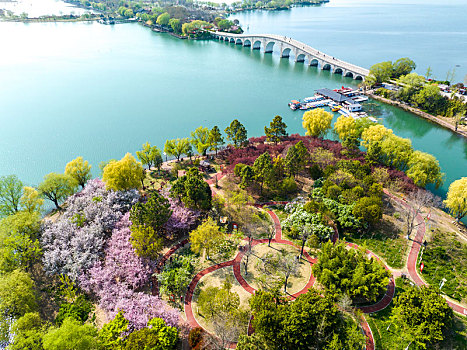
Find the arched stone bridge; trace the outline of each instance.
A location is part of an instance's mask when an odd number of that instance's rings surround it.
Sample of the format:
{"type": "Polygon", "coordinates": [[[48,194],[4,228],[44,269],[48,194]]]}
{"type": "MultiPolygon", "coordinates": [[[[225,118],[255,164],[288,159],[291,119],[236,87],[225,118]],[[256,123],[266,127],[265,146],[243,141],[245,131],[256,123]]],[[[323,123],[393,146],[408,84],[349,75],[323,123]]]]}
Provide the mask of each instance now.
{"type": "Polygon", "coordinates": [[[281,57],[289,58],[292,53],[296,62],[305,62],[306,59],[309,66],[317,66],[324,70],[329,70],[334,73],[338,74],[358,80],[364,80],[369,74],[369,70],[344,61],[319,51],[308,45],[288,37],[271,34],[260,34],[256,35],[242,34],[234,34],[221,32],[217,32],[213,34],[215,38],[220,40],[225,41],[246,47],[250,47],[254,50],[258,50],[262,49],[265,53],[272,53],[275,46],[280,53],[281,57]]]}

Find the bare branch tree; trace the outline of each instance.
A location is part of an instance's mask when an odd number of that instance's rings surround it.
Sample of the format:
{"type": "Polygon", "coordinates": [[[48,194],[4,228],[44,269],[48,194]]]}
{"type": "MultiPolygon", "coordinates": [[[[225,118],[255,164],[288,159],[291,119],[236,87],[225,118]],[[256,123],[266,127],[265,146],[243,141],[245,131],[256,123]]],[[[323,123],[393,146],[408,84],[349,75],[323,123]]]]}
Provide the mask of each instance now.
{"type": "Polygon", "coordinates": [[[422,189],[418,189],[408,195],[408,207],[404,214],[404,221],[406,226],[406,230],[407,238],[409,239],[411,234],[415,228],[422,224],[423,221],[416,222],[417,220],[417,216],[422,212],[425,207],[433,207],[438,208],[441,204],[441,199],[430,192],[422,189]]]}

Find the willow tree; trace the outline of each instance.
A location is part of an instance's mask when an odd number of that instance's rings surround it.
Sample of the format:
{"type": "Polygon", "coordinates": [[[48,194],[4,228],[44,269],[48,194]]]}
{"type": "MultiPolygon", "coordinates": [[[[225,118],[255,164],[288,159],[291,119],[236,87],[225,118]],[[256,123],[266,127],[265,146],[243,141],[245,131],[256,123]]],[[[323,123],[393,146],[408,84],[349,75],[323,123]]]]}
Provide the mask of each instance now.
{"type": "Polygon", "coordinates": [[[443,179],[445,174],[441,172],[441,169],[438,160],[432,155],[424,152],[418,151],[414,151],[412,154],[408,163],[409,168],[406,173],[408,177],[412,179],[417,186],[424,187],[428,184],[434,184],[437,189],[442,185],[444,181],[443,179]]]}
{"type": "Polygon", "coordinates": [[[467,176],[453,182],[449,187],[446,200],[444,202],[445,205],[456,218],[457,221],[460,221],[463,217],[467,215],[467,176]]]}
{"type": "Polygon", "coordinates": [[[88,180],[90,180],[92,176],[91,171],[91,165],[89,165],[88,161],[84,161],[81,156],[73,160],[68,163],[65,168],[65,174],[66,174],[74,178],[79,185],[83,188],[88,180]]]}
{"type": "Polygon", "coordinates": [[[141,187],[140,186],[143,178],[144,170],[141,163],[136,160],[132,154],[128,153],[119,161],[112,161],[106,165],[103,171],[103,181],[105,182],[107,191],[108,190],[122,191],[141,187]]]}
{"type": "Polygon", "coordinates": [[[193,132],[191,132],[191,140],[190,140],[193,146],[195,147],[199,154],[201,154],[205,157],[207,151],[211,145],[210,131],[208,128],[200,126],[193,132]]]}
{"type": "Polygon", "coordinates": [[[333,116],[332,114],[328,112],[321,108],[318,108],[313,110],[305,112],[303,115],[303,121],[302,125],[306,130],[306,135],[317,137],[323,137],[328,130],[330,129],[333,116]]]}

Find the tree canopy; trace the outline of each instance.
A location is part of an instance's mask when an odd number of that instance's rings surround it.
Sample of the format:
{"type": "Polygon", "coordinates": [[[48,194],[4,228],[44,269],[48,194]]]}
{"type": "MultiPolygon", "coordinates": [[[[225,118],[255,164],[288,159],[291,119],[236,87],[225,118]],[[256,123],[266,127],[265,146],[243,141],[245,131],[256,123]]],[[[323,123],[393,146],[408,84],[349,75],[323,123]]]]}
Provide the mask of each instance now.
{"type": "Polygon", "coordinates": [[[332,118],[333,118],[332,114],[328,112],[321,108],[317,108],[313,110],[308,111],[303,114],[303,126],[306,130],[306,135],[317,137],[323,137],[327,131],[331,126],[332,118]]]}
{"type": "Polygon", "coordinates": [[[38,189],[41,193],[41,194],[54,203],[57,209],[61,209],[59,204],[75,192],[78,186],[76,180],[69,175],[56,173],[50,173],[44,177],[44,181],[38,185],[38,189]]]}
{"type": "Polygon", "coordinates": [[[78,321],[72,318],[66,318],[60,327],[51,327],[43,338],[43,344],[44,350],[64,350],[68,349],[81,350],[90,350],[99,349],[99,347],[96,328],[89,324],[82,324],[78,321]]]}
{"type": "Polygon", "coordinates": [[[112,161],[105,166],[102,178],[106,185],[107,190],[121,191],[140,188],[144,172],[144,171],[141,163],[136,161],[133,155],[127,153],[120,161],[112,161]]]}
{"type": "Polygon", "coordinates": [[[88,180],[92,179],[91,169],[91,165],[89,165],[88,161],[84,161],[81,156],[73,160],[68,163],[65,168],[65,174],[70,176],[83,188],[88,180]]]}
{"type": "MultiPolygon", "coordinates": [[[[326,295],[322,297],[314,288],[289,303],[284,299],[263,291],[257,291],[250,300],[250,304],[253,314],[252,325],[263,346],[270,349],[339,349],[343,348],[352,350],[360,349],[364,343],[364,337],[359,330],[356,324],[342,315],[332,299],[326,295]],[[338,343],[339,347],[335,347],[338,343]]],[[[239,344],[240,350],[249,348],[239,344]]]]}
{"type": "Polygon", "coordinates": [[[203,223],[190,233],[190,239],[191,245],[193,252],[198,253],[206,252],[206,255],[209,260],[210,253],[218,244],[224,240],[223,234],[219,230],[219,228],[212,218],[209,218],[203,222],[203,223]]]}
{"type": "Polygon", "coordinates": [[[176,157],[178,161],[180,161],[180,157],[184,154],[186,154],[190,151],[191,147],[190,142],[188,138],[178,138],[171,140],[167,140],[164,147],[164,151],[167,155],[176,157]]]}
{"type": "Polygon", "coordinates": [[[197,168],[190,168],[187,172],[174,183],[170,191],[172,197],[180,199],[188,208],[203,210],[208,210],[211,208],[212,192],[208,183],[204,181],[202,175],[197,168]]]}
{"type": "Polygon", "coordinates": [[[211,146],[211,131],[207,128],[200,126],[193,132],[191,132],[191,142],[193,146],[197,149],[198,153],[204,156],[205,156],[207,151],[211,146]]]}
{"type": "Polygon", "coordinates": [[[406,290],[395,299],[391,315],[391,319],[392,323],[396,329],[397,334],[400,334],[402,338],[409,342],[413,342],[417,346],[424,349],[429,344],[434,344],[444,339],[445,335],[443,334],[451,325],[453,317],[453,311],[441,295],[433,289],[423,286],[420,288],[416,287],[412,287],[406,290]]]}
{"type": "Polygon", "coordinates": [[[160,168],[163,162],[162,156],[160,151],[158,147],[156,146],[151,146],[148,141],[143,146],[141,151],[137,151],[136,154],[137,157],[143,165],[147,165],[149,170],[150,170],[153,165],[157,167],[160,171],[160,168]]]}
{"type": "Polygon", "coordinates": [[[458,221],[462,219],[467,213],[467,177],[464,177],[451,183],[448,190],[447,197],[444,203],[451,213],[455,216],[458,221]]]}
{"type": "Polygon", "coordinates": [[[214,150],[216,152],[216,156],[217,156],[217,152],[220,147],[224,145],[224,141],[222,135],[218,126],[214,126],[210,131],[210,137],[209,135],[210,141],[210,150],[214,150]]]}
{"type": "Polygon", "coordinates": [[[273,121],[270,122],[270,124],[269,128],[266,126],[264,127],[265,133],[269,142],[273,142],[276,144],[284,137],[288,135],[286,131],[287,125],[283,122],[282,117],[278,115],[274,117],[273,121]]]}
{"type": "Polygon", "coordinates": [[[166,26],[168,25],[170,20],[170,17],[169,13],[165,12],[163,13],[157,17],[156,23],[162,26],[166,26]]]}
{"type": "Polygon", "coordinates": [[[440,187],[444,181],[444,175],[441,170],[438,160],[432,155],[424,152],[418,151],[414,151],[411,155],[408,164],[409,168],[406,173],[408,177],[412,179],[417,186],[424,187],[429,184],[434,184],[436,188],[440,187]]]}
{"type": "Polygon", "coordinates": [[[226,135],[227,133],[227,139],[233,142],[235,147],[237,148],[245,144],[247,140],[247,131],[243,124],[241,123],[236,119],[231,122],[231,124],[225,130],[226,135]]]}
{"type": "Polygon", "coordinates": [[[23,184],[16,175],[9,175],[0,177],[0,218],[14,213],[20,210],[20,199],[23,194],[23,184]]]}
{"type": "Polygon", "coordinates": [[[381,263],[373,259],[369,259],[361,252],[354,249],[347,250],[343,242],[335,244],[329,241],[323,244],[317,263],[313,265],[313,273],[321,284],[325,286],[328,290],[347,295],[354,300],[359,299],[374,301],[385,291],[389,282],[390,273],[385,269],[381,263]]]}

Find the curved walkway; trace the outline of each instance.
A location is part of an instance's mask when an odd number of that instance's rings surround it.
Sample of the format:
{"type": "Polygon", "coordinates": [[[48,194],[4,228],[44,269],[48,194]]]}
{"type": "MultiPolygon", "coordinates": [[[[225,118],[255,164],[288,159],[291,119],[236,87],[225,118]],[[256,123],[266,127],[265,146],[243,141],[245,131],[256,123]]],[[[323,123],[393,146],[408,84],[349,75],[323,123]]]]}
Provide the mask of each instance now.
{"type": "MultiPolygon", "coordinates": [[[[423,242],[426,230],[424,218],[419,214],[416,218],[421,223],[418,227],[415,236],[412,241],[412,246],[411,246],[406,266],[407,266],[409,276],[418,286],[427,285],[423,280],[418,273],[417,266],[417,262],[422,243],[423,242]]],[[[463,315],[467,315],[467,308],[461,305],[446,299],[449,306],[456,312],[463,315]]],[[[385,190],[385,194],[391,198],[397,201],[406,207],[410,205],[405,201],[397,197],[385,190]]]]}
{"type": "MultiPolygon", "coordinates": [[[[255,289],[248,284],[241,274],[241,261],[244,255],[244,251],[240,251],[233,260],[211,266],[201,271],[194,277],[189,286],[186,294],[184,308],[187,320],[191,327],[201,327],[194,316],[192,306],[193,295],[197,285],[201,278],[206,275],[221,268],[229,266],[233,266],[234,275],[239,284],[250,294],[254,294],[255,289]]],[[[391,301],[394,294],[394,280],[391,278],[386,294],[379,302],[373,305],[360,308],[364,313],[369,313],[379,311],[388,306],[391,301]]],[[[282,231],[279,218],[272,210],[266,210],[273,220],[275,228],[275,237],[270,242],[290,245],[300,249],[300,248],[292,242],[282,239],[282,231]]],[[[366,350],[374,350],[374,342],[371,330],[364,317],[360,321],[364,333],[367,338],[366,345],[366,350]]],[[[315,279],[312,273],[307,283],[300,291],[289,296],[291,299],[305,293],[313,286],[315,279]]],[[[304,256],[311,265],[318,261],[312,258],[307,252],[304,252],[304,256]]],[[[252,246],[263,243],[268,243],[268,239],[262,239],[258,240],[252,240],[252,246]]],[[[235,348],[235,344],[231,344],[229,348],[235,348]]]]}

